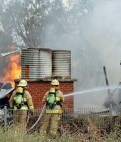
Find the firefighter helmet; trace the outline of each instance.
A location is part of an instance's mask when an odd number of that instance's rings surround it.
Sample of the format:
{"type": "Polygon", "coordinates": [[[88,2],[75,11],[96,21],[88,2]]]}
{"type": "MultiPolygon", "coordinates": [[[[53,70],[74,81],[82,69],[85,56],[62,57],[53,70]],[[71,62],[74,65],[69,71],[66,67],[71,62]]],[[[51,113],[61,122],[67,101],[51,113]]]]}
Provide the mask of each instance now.
{"type": "Polygon", "coordinates": [[[16,90],[17,93],[23,93],[23,88],[22,87],[18,87],[16,90]]]}
{"type": "Polygon", "coordinates": [[[26,80],[22,79],[19,83],[18,86],[22,87],[26,87],[28,84],[26,80]]]}
{"type": "Polygon", "coordinates": [[[59,86],[59,81],[55,79],[53,81],[52,79],[51,85],[59,86]]]}

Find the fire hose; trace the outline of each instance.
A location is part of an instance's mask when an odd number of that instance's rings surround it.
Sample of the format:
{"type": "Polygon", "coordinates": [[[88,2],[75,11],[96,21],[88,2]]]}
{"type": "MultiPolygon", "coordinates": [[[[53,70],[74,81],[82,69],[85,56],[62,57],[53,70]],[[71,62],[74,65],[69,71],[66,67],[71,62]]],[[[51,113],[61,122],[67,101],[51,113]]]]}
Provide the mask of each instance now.
{"type": "MultiPolygon", "coordinates": [[[[40,120],[44,112],[46,107],[46,102],[42,108],[42,110],[37,120],[26,132],[28,132],[34,128],[40,120]]],[[[64,97],[68,96],[69,95],[65,95],[64,97]]]]}
{"type": "Polygon", "coordinates": [[[42,108],[42,110],[37,120],[27,131],[28,132],[34,128],[40,120],[43,114],[46,107],[46,102],[42,108]]]}

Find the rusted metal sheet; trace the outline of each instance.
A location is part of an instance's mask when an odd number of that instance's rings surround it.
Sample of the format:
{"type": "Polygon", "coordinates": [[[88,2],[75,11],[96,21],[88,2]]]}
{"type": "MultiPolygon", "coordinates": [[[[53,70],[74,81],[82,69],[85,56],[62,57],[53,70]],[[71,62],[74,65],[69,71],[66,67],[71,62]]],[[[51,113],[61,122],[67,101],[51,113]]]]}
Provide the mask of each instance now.
{"type": "Polygon", "coordinates": [[[51,49],[43,48],[29,48],[27,49],[23,49],[21,53],[21,60],[22,74],[22,78],[29,79],[37,79],[41,78],[50,77],[52,74],[52,51],[51,49]]]}
{"type": "MultiPolygon", "coordinates": [[[[4,98],[10,93],[15,89],[10,85],[12,84],[9,83],[0,83],[0,100],[4,98]]],[[[0,104],[1,106],[1,101],[0,104]]],[[[4,102],[3,101],[3,103],[4,103],[4,102]]]]}
{"type": "Polygon", "coordinates": [[[52,75],[55,76],[61,77],[64,78],[71,78],[71,51],[69,50],[53,50],[52,53],[52,75]]]}

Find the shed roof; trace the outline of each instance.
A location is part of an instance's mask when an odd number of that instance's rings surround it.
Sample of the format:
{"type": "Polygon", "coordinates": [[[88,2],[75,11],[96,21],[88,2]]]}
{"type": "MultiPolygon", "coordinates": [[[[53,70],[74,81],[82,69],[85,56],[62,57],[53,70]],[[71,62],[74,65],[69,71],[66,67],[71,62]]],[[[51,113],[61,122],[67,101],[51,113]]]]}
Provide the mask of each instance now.
{"type": "Polygon", "coordinates": [[[14,90],[14,89],[11,85],[11,83],[5,83],[5,84],[1,82],[0,83],[0,99],[1,99],[7,96],[7,94],[8,94],[14,90]]]}

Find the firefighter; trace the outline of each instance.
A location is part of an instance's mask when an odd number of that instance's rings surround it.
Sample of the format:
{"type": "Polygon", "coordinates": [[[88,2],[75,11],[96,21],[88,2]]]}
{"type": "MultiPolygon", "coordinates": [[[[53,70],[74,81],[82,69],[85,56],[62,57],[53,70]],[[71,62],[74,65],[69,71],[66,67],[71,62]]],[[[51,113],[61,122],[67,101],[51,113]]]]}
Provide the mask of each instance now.
{"type": "Polygon", "coordinates": [[[25,131],[26,129],[27,123],[27,119],[28,109],[31,114],[32,114],[34,110],[34,108],[32,98],[30,94],[27,90],[28,84],[26,80],[22,79],[17,86],[16,90],[13,92],[11,97],[9,101],[10,107],[12,110],[13,108],[13,115],[14,119],[13,117],[14,122],[13,122],[16,130],[17,129],[25,131]]]}
{"type": "Polygon", "coordinates": [[[64,100],[64,96],[62,92],[59,89],[59,81],[55,79],[51,81],[51,87],[49,91],[47,91],[43,98],[42,102],[44,103],[42,104],[46,104],[46,107],[45,112],[43,118],[42,124],[40,128],[40,135],[42,136],[46,136],[47,134],[47,133],[53,138],[55,138],[57,133],[58,129],[59,122],[62,114],[62,104],[64,100]]]}

